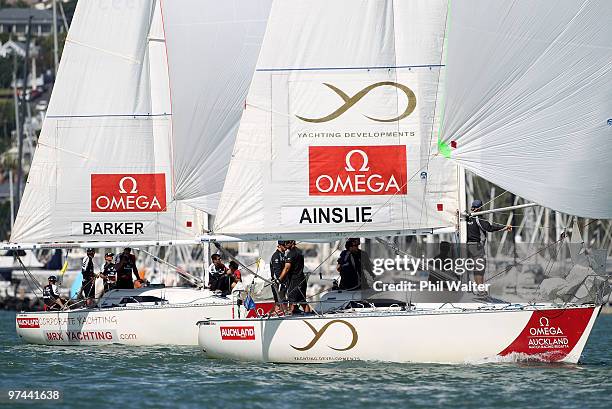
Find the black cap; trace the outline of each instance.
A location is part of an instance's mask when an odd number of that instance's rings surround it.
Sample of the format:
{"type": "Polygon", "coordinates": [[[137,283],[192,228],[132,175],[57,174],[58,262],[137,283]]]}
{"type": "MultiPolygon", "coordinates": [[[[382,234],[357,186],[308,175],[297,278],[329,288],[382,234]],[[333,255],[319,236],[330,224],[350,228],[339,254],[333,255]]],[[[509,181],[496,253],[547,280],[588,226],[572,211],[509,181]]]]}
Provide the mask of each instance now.
{"type": "Polygon", "coordinates": [[[88,248],[87,247],[86,252],[95,252],[94,248],[88,248]]]}
{"type": "Polygon", "coordinates": [[[110,252],[107,252],[105,255],[105,257],[114,257],[114,253],[110,252]]]}
{"type": "Polygon", "coordinates": [[[57,281],[57,280],[56,276],[52,276],[54,275],[48,277],[48,281],[57,281]]]}
{"type": "Polygon", "coordinates": [[[133,250],[129,247],[126,247],[125,249],[124,247],[124,251],[132,252],[130,251],[133,250]]]}
{"type": "Polygon", "coordinates": [[[285,241],[281,240],[280,240],[276,243],[279,243],[277,244],[283,246],[285,245],[285,241]]]}

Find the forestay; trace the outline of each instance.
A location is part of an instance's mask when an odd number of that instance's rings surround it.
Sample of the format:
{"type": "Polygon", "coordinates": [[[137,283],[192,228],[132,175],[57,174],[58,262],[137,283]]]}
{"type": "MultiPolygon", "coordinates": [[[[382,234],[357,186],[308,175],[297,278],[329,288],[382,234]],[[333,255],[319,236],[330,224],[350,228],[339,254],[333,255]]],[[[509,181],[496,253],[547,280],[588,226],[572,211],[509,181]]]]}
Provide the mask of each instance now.
{"type": "Polygon", "coordinates": [[[216,219],[215,232],[250,238],[298,237],[319,239],[358,233],[362,235],[416,233],[455,225],[458,206],[456,165],[436,154],[440,82],[445,67],[441,64],[447,13],[445,1],[318,1],[274,1],[256,72],[248,96],[216,219]]]}
{"type": "Polygon", "coordinates": [[[441,151],[478,175],[524,198],[566,213],[593,218],[612,218],[612,169],[610,165],[612,126],[612,11],[608,0],[583,1],[565,0],[556,2],[523,0],[509,2],[501,0],[452,0],[448,32],[448,53],[446,72],[446,106],[441,137],[441,151]],[[453,140],[457,146],[455,150],[450,145],[453,140]]]}

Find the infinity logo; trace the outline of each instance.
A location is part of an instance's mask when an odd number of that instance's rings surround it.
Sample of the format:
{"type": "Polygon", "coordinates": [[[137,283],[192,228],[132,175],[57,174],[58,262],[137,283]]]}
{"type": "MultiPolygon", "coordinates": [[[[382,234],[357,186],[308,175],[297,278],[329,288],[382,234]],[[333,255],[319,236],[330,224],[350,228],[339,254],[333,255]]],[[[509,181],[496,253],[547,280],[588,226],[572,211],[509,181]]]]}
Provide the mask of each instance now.
{"type": "Polygon", "coordinates": [[[394,122],[405,118],[413,112],[416,106],[416,97],[413,91],[405,85],[394,82],[384,81],[386,82],[380,82],[370,85],[351,97],[341,90],[333,85],[328,83],[323,84],[339,95],[345,103],[329,115],[321,118],[307,118],[297,115],[296,117],[306,122],[317,123],[328,122],[338,117],[344,113],[372,90],[382,86],[391,86],[403,91],[408,99],[408,105],[403,113],[396,117],[388,119],[379,119],[364,115],[369,119],[379,122],[394,122]]]}
{"type": "Polygon", "coordinates": [[[332,320],[324,325],[318,332],[314,326],[307,321],[302,321],[313,331],[314,337],[308,344],[303,347],[298,347],[291,345],[292,348],[299,351],[305,351],[311,349],[319,340],[328,328],[332,325],[336,323],[343,324],[350,329],[352,334],[352,338],[351,342],[347,347],[343,348],[336,348],[328,345],[328,347],[337,351],[346,351],[352,349],[356,344],[358,340],[358,335],[356,330],[353,325],[346,321],[342,320],[332,320]]]}

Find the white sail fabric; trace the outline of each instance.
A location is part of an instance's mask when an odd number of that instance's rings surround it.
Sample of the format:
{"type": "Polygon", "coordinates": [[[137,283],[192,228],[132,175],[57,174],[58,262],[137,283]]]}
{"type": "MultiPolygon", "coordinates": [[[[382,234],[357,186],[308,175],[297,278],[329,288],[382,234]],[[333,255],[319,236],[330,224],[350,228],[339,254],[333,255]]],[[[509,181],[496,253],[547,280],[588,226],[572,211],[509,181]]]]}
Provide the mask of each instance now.
{"type": "Polygon", "coordinates": [[[248,95],[215,223],[215,233],[262,239],[297,237],[304,238],[339,237],[345,235],[396,234],[455,225],[458,206],[456,166],[434,153],[437,141],[439,85],[446,16],[446,1],[313,1],[281,0],[274,2],[256,71],[248,95]]]}
{"type": "Polygon", "coordinates": [[[457,162],[478,175],[522,197],[562,212],[592,218],[612,218],[612,144],[612,8],[607,0],[580,1],[564,0],[554,2],[539,0],[452,0],[448,33],[447,94],[441,145],[457,162]],[[450,141],[455,141],[457,147],[450,152],[450,141]]]}
{"type": "Polygon", "coordinates": [[[175,197],[211,214],[215,213],[223,186],[247,92],[259,53],[272,0],[173,0],[163,1],[162,7],[168,55],[173,117],[173,160],[175,197]]]}
{"type": "Polygon", "coordinates": [[[169,147],[170,121],[168,82],[160,14],[156,11],[152,0],[133,2],[79,1],[69,32],[52,96],[11,238],[13,242],[112,241],[193,239],[200,231],[196,211],[173,200],[170,189],[172,182],[169,147]]]}

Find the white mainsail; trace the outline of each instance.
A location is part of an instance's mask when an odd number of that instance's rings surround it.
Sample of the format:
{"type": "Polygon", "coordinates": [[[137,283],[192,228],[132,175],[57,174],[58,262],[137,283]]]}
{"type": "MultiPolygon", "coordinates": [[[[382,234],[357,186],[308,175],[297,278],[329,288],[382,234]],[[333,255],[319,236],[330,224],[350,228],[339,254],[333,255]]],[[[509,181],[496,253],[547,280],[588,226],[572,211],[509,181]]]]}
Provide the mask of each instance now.
{"type": "Polygon", "coordinates": [[[324,238],[350,234],[402,234],[453,226],[457,223],[458,194],[456,165],[436,154],[440,83],[447,7],[445,1],[318,1],[276,1],[273,5],[256,71],[247,99],[215,223],[215,232],[253,239],[300,237],[324,238]]]}
{"type": "Polygon", "coordinates": [[[67,40],[45,123],[42,130],[11,240],[22,243],[26,242],[194,240],[202,231],[203,210],[214,211],[215,203],[206,196],[218,194],[219,179],[224,177],[224,166],[205,158],[228,156],[233,142],[231,130],[239,120],[234,116],[219,123],[217,115],[203,117],[202,112],[212,104],[222,111],[240,112],[261,42],[270,1],[262,1],[252,7],[238,8],[236,2],[178,1],[163,3],[152,0],[142,0],[136,3],[109,4],[95,1],[80,1],[67,40]],[[197,54],[212,58],[216,49],[223,49],[224,55],[212,69],[204,68],[209,63],[188,57],[197,54]],[[229,84],[219,84],[219,77],[212,74],[224,70],[229,71],[244,90],[229,84]],[[228,31],[249,20],[249,29],[234,37],[228,37],[228,31]],[[208,91],[222,85],[228,87],[222,96],[208,91]],[[245,65],[237,72],[231,72],[226,65],[245,65]],[[190,94],[201,96],[198,102],[185,97],[190,94]],[[187,34],[197,41],[186,41],[187,34]],[[218,146],[222,141],[231,147],[218,146]]]}
{"type": "Polygon", "coordinates": [[[501,0],[454,0],[450,3],[448,37],[448,57],[446,61],[446,99],[441,142],[442,151],[470,171],[522,197],[562,212],[592,218],[612,218],[612,169],[610,165],[612,125],[612,8],[606,0],[583,1],[565,0],[556,2],[523,0],[509,2],[501,0]],[[456,150],[449,145],[453,140],[456,144],[456,150]]]}

